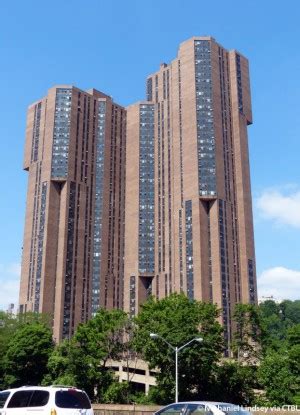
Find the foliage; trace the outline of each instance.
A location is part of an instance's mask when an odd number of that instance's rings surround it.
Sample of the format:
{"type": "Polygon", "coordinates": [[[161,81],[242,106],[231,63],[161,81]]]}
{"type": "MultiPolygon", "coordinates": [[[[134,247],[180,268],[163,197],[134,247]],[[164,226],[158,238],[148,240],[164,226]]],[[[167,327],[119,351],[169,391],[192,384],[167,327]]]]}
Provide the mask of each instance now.
{"type": "Polygon", "coordinates": [[[12,335],[7,345],[7,349],[4,356],[4,370],[5,368],[4,382],[6,386],[17,387],[28,384],[39,385],[47,371],[47,364],[49,356],[53,348],[52,334],[50,329],[46,325],[39,322],[30,322],[32,323],[21,324],[12,335]]]}
{"type": "Polygon", "coordinates": [[[238,362],[242,362],[255,363],[261,357],[261,339],[264,338],[264,331],[260,311],[255,305],[249,304],[237,304],[234,311],[233,318],[235,325],[235,332],[233,337],[232,348],[234,355],[238,362]]]}
{"type": "Polygon", "coordinates": [[[300,345],[300,324],[298,324],[291,327],[287,330],[287,340],[289,345],[291,346],[295,346],[300,345]]]}
{"type": "Polygon", "coordinates": [[[107,366],[108,359],[120,360],[124,351],[128,346],[126,339],[126,332],[128,324],[128,319],[126,314],[119,310],[109,310],[100,309],[95,316],[85,324],[80,324],[77,329],[76,333],[70,341],[66,341],[57,346],[50,357],[48,363],[49,375],[45,377],[44,383],[51,383],[64,384],[69,381],[74,385],[83,389],[96,401],[103,401],[117,395],[121,397],[121,390],[117,391],[117,385],[113,388],[112,384],[116,382],[113,374],[107,366]],[[103,397],[107,394],[108,398],[103,397]]]}
{"type": "Polygon", "coordinates": [[[135,320],[134,346],[137,350],[149,364],[151,368],[158,367],[160,371],[157,376],[158,387],[153,391],[156,403],[163,403],[173,401],[175,392],[174,388],[175,352],[159,338],[154,340],[150,338],[150,332],[156,333],[174,346],[180,346],[197,337],[203,337],[203,343],[194,342],[179,352],[179,390],[180,400],[207,396],[209,392],[208,384],[221,353],[223,347],[222,328],[216,320],[218,313],[216,306],[190,300],[182,294],[173,294],[161,300],[150,299],[143,305],[140,313],[135,320]]]}
{"type": "Polygon", "coordinates": [[[282,316],[284,321],[286,321],[288,326],[294,325],[296,324],[300,324],[300,300],[290,301],[292,300],[283,300],[285,301],[281,302],[279,306],[282,312],[282,316]]]}
{"type": "Polygon", "coordinates": [[[269,406],[278,406],[286,404],[294,404],[295,388],[297,382],[297,378],[290,370],[290,364],[288,356],[286,353],[281,353],[270,351],[263,359],[258,369],[258,379],[264,387],[265,393],[269,406]]]}
{"type": "Polygon", "coordinates": [[[141,308],[140,314],[132,321],[120,310],[99,310],[95,317],[85,324],[79,325],[73,337],[62,342],[54,348],[51,338],[50,317],[34,313],[23,314],[16,317],[0,311],[0,388],[29,384],[57,384],[72,385],[85,389],[94,401],[110,403],[166,403],[174,400],[175,353],[162,339],[150,339],[150,332],[156,333],[174,346],[180,346],[197,337],[203,337],[203,343],[194,342],[179,352],[179,400],[202,399],[230,401],[239,404],[279,405],[300,403],[300,301],[284,301],[278,304],[273,301],[266,301],[258,306],[241,304],[237,305],[234,314],[236,330],[232,346],[236,361],[224,361],[223,356],[223,330],[218,322],[219,312],[214,305],[190,300],[182,294],[174,294],[162,300],[149,299],[141,308]],[[109,360],[130,360],[135,353],[148,362],[151,368],[158,367],[157,386],[151,388],[148,396],[140,392],[134,392],[128,375],[128,382],[119,383],[109,367],[109,360]],[[261,389],[259,396],[254,396],[253,389],[261,389]]]}
{"type": "Polygon", "coordinates": [[[263,347],[265,352],[269,349],[279,351],[287,340],[287,334],[289,329],[295,325],[300,324],[300,300],[292,301],[286,300],[278,304],[271,300],[269,300],[260,304],[259,308],[264,329],[263,347]]]}
{"type": "Polygon", "coordinates": [[[254,398],[254,394],[253,390],[256,385],[255,382],[256,377],[255,375],[256,367],[246,366],[234,361],[226,361],[228,362],[223,362],[217,367],[215,383],[212,386],[212,400],[227,402],[233,402],[239,405],[250,405],[254,398]]]}
{"type": "Polygon", "coordinates": [[[2,311],[0,311],[0,390],[5,388],[5,384],[4,380],[5,372],[5,354],[11,337],[16,330],[18,326],[18,320],[13,316],[2,311]]]}
{"type": "Polygon", "coordinates": [[[49,317],[43,314],[34,313],[30,312],[25,314],[20,314],[17,316],[7,313],[0,311],[0,389],[4,389],[8,385],[4,378],[5,378],[5,374],[6,362],[5,364],[6,354],[9,343],[11,339],[18,329],[28,324],[39,322],[50,328],[50,323],[49,317]]]}
{"type": "Polygon", "coordinates": [[[101,400],[105,403],[113,403],[126,404],[131,402],[134,398],[132,394],[130,382],[112,382],[108,387],[103,396],[101,400]]]}

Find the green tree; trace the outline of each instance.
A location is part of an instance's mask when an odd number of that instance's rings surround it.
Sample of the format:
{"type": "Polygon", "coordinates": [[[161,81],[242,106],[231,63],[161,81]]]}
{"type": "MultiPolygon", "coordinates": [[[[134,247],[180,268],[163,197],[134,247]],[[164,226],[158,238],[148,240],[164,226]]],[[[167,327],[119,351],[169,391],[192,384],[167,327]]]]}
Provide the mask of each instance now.
{"type": "Polygon", "coordinates": [[[5,386],[4,378],[5,374],[5,356],[8,346],[11,337],[16,330],[19,325],[19,321],[13,316],[4,312],[5,311],[0,311],[0,390],[4,388],[5,386]]]}
{"type": "Polygon", "coordinates": [[[263,318],[267,318],[273,316],[273,315],[277,315],[278,316],[280,310],[279,305],[272,300],[266,300],[259,305],[259,308],[262,314],[263,318]]]}
{"type": "Polygon", "coordinates": [[[149,364],[150,368],[158,367],[160,371],[157,376],[157,387],[152,389],[152,399],[158,403],[165,403],[174,400],[174,383],[175,361],[174,351],[167,346],[160,338],[154,340],[150,338],[150,333],[153,332],[158,334],[171,344],[178,347],[196,337],[203,337],[203,343],[194,342],[179,353],[179,399],[205,398],[209,396],[210,390],[209,383],[213,375],[213,371],[221,355],[223,348],[222,328],[217,321],[219,313],[215,305],[189,300],[184,294],[173,294],[161,300],[150,299],[142,305],[141,311],[135,320],[134,347],[149,364]]]}
{"type": "Polygon", "coordinates": [[[25,314],[20,314],[16,316],[0,311],[0,390],[7,386],[4,380],[5,374],[5,369],[6,365],[5,362],[6,354],[8,347],[10,341],[12,337],[18,329],[30,323],[39,322],[50,328],[50,320],[49,316],[43,314],[35,313],[30,312],[25,314]]]}
{"type": "Polygon", "coordinates": [[[88,394],[97,402],[104,401],[104,397],[105,393],[115,381],[114,373],[109,370],[107,364],[109,359],[120,360],[126,348],[128,348],[128,342],[126,338],[126,334],[128,330],[128,317],[122,310],[108,310],[100,309],[94,317],[86,323],[79,325],[74,336],[70,341],[66,341],[57,346],[50,357],[48,365],[49,375],[45,377],[44,383],[69,384],[85,389],[88,394]]]}
{"type": "Polygon", "coordinates": [[[297,324],[293,326],[287,329],[287,339],[289,346],[295,346],[300,345],[300,324],[297,324]]]}
{"type": "Polygon", "coordinates": [[[286,404],[293,404],[296,391],[297,378],[291,371],[289,357],[284,351],[278,352],[270,351],[263,359],[258,369],[258,379],[265,391],[267,402],[270,406],[278,406],[286,404]]]}
{"type": "Polygon", "coordinates": [[[225,361],[217,367],[215,381],[212,386],[212,400],[227,402],[233,402],[239,405],[250,405],[254,398],[253,389],[257,386],[256,381],[256,368],[248,365],[243,365],[234,361],[225,361]]]}
{"type": "Polygon", "coordinates": [[[288,347],[287,344],[288,329],[300,323],[300,300],[292,301],[286,300],[278,304],[273,301],[269,300],[259,305],[259,309],[261,313],[264,330],[264,334],[262,344],[265,353],[270,349],[277,351],[281,350],[284,347],[288,347]]]}
{"type": "Polygon", "coordinates": [[[282,312],[283,318],[283,319],[287,321],[287,325],[292,326],[290,325],[300,324],[300,300],[290,301],[292,300],[284,300],[279,306],[282,312]]]}
{"type": "Polygon", "coordinates": [[[295,376],[295,383],[294,390],[295,388],[294,404],[300,404],[300,324],[296,324],[288,329],[287,333],[288,351],[289,365],[291,373],[295,376]]]}
{"type": "Polygon", "coordinates": [[[112,382],[104,392],[104,394],[102,398],[102,401],[106,403],[111,403],[126,404],[131,403],[134,399],[134,397],[131,391],[131,386],[129,382],[112,382]]]}
{"type": "Polygon", "coordinates": [[[50,328],[44,324],[39,322],[33,322],[31,323],[22,324],[12,335],[7,345],[7,349],[4,356],[4,367],[5,369],[4,382],[7,386],[14,387],[31,384],[32,385],[36,385],[40,384],[47,371],[47,366],[48,358],[53,348],[52,334],[50,328]]]}
{"type": "Polygon", "coordinates": [[[240,362],[257,362],[261,355],[261,342],[264,337],[264,331],[261,314],[257,306],[250,304],[237,304],[234,311],[233,318],[235,326],[235,331],[233,337],[232,350],[236,359],[240,362]]]}

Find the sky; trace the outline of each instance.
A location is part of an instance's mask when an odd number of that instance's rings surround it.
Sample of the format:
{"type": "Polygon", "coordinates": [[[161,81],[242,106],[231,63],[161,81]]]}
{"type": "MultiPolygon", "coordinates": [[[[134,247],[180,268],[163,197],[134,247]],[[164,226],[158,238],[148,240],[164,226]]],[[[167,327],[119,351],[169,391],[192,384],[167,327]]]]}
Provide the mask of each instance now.
{"type": "Polygon", "coordinates": [[[227,49],[236,49],[249,59],[254,123],[248,128],[259,296],[270,296],[293,299],[300,298],[300,120],[299,107],[300,85],[300,56],[299,51],[300,29],[300,2],[296,0],[277,1],[273,0],[205,0],[126,0],[84,0],[18,1],[0,2],[0,135],[1,139],[0,160],[1,201],[0,206],[0,308],[6,309],[9,302],[17,302],[25,210],[27,175],[22,169],[26,113],[29,104],[46,95],[48,89],[56,84],[73,84],[84,90],[93,87],[109,94],[120,104],[127,105],[144,98],[146,76],[157,70],[161,62],[168,62],[175,58],[180,43],[192,36],[211,35],[227,49]]]}

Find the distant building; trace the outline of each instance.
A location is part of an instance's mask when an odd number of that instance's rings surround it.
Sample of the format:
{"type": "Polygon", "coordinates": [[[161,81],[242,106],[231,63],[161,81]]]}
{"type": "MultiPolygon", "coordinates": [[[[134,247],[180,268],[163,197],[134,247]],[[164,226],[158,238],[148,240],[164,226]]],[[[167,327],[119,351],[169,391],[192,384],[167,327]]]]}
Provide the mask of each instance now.
{"type": "Polygon", "coordinates": [[[264,303],[266,301],[273,301],[277,304],[280,304],[283,300],[277,297],[275,297],[272,295],[270,296],[262,296],[258,298],[258,304],[264,303]]]}
{"type": "Polygon", "coordinates": [[[15,307],[15,304],[14,303],[10,303],[7,310],[6,311],[7,314],[14,315],[18,312],[17,311],[15,307]]]}

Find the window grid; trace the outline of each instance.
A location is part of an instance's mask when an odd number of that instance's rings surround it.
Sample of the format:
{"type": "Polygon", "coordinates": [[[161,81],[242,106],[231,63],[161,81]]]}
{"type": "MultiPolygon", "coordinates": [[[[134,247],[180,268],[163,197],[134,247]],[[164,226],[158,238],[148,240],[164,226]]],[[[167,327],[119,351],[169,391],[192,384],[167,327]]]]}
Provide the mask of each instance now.
{"type": "Polygon", "coordinates": [[[101,267],[102,223],[103,201],[103,188],[104,166],[104,156],[105,134],[105,125],[106,103],[105,101],[98,101],[98,111],[97,118],[98,122],[96,136],[96,152],[95,175],[95,188],[94,215],[93,258],[92,287],[92,314],[94,315],[100,306],[100,275],[101,267]]]}
{"type": "Polygon", "coordinates": [[[215,151],[214,119],[213,114],[212,91],[212,77],[210,41],[204,40],[194,42],[195,62],[196,101],[197,133],[198,155],[199,196],[216,196],[216,174],[215,151]]]}
{"type": "Polygon", "coordinates": [[[189,200],[185,202],[185,217],[186,249],[186,265],[187,287],[187,295],[189,299],[194,299],[194,285],[193,252],[193,236],[192,213],[192,202],[193,201],[189,200]]]}
{"type": "Polygon", "coordinates": [[[58,88],[56,91],[56,96],[55,111],[53,135],[52,162],[51,174],[52,178],[66,178],[68,171],[68,156],[69,150],[70,128],[71,101],[72,95],[72,89],[66,89],[58,88]]]}
{"type": "Polygon", "coordinates": [[[139,154],[139,272],[144,273],[154,273],[155,261],[155,254],[154,250],[155,244],[154,203],[155,205],[154,172],[154,104],[140,104],[140,131],[139,154]]]}

